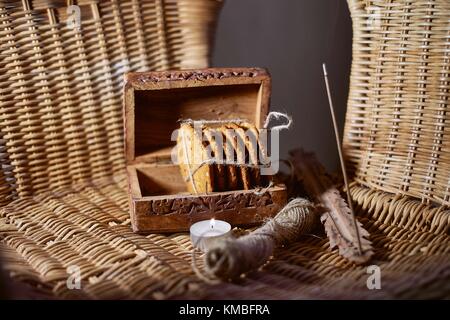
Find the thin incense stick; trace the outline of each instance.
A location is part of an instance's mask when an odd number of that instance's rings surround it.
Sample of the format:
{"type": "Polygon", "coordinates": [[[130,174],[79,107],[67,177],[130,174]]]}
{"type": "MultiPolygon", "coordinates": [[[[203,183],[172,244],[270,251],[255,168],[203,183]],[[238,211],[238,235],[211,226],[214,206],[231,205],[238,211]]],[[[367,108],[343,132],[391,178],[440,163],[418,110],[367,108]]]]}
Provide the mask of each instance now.
{"type": "Polygon", "coordinates": [[[356,236],[357,237],[359,254],[362,255],[362,248],[359,230],[357,223],[356,217],[354,211],[352,200],[350,192],[347,174],[342,152],[340,138],[337,124],[335,115],[334,108],[331,96],[330,88],[328,80],[328,76],[325,63],[323,63],[323,71],[324,77],[328,98],[330,110],[332,118],[336,141],[340,160],[341,168],[344,179],[346,190],[348,204],[350,209],[354,225],[356,236]]]}

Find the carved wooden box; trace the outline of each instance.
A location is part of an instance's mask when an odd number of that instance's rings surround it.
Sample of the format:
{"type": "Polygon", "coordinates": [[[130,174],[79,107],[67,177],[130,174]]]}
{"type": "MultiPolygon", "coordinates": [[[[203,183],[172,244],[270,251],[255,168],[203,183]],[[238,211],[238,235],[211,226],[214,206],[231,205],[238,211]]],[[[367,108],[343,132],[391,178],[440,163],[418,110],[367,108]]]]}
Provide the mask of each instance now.
{"type": "Polygon", "coordinates": [[[258,224],[268,217],[277,213],[287,201],[286,187],[281,184],[274,185],[260,196],[253,190],[242,190],[193,195],[187,192],[186,184],[181,175],[179,167],[171,162],[171,151],[177,143],[171,134],[180,126],[179,119],[203,119],[207,120],[246,119],[258,127],[262,126],[268,112],[270,93],[270,77],[265,70],[252,68],[213,69],[134,73],[126,73],[124,89],[125,146],[129,191],[130,213],[133,230],[140,233],[187,231],[192,223],[201,220],[214,218],[227,221],[233,226],[246,226],[258,224]]]}

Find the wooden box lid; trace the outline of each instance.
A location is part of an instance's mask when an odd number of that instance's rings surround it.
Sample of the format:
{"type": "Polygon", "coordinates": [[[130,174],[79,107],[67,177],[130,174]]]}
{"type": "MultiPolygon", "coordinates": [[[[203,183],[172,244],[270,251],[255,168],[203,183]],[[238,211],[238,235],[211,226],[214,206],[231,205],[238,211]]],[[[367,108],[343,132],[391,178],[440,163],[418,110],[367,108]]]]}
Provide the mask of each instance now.
{"type": "Polygon", "coordinates": [[[171,133],[180,127],[179,119],[209,120],[244,119],[258,127],[262,126],[269,110],[270,90],[270,76],[265,69],[255,68],[212,68],[208,69],[175,71],[129,73],[125,75],[124,96],[125,131],[125,148],[127,165],[147,162],[152,163],[159,162],[170,159],[171,150],[177,144],[171,133]]]}

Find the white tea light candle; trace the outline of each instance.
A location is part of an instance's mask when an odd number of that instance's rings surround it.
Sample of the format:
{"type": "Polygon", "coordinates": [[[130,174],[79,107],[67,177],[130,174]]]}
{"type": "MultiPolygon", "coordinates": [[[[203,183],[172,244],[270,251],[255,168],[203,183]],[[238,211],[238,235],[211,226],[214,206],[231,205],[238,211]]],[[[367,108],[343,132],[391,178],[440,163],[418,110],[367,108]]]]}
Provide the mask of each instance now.
{"type": "Polygon", "coordinates": [[[231,226],[230,224],[224,221],[220,220],[215,220],[214,218],[210,220],[205,220],[195,223],[190,227],[190,231],[191,241],[194,247],[199,249],[205,253],[211,245],[218,241],[225,239],[230,234],[231,226]]]}

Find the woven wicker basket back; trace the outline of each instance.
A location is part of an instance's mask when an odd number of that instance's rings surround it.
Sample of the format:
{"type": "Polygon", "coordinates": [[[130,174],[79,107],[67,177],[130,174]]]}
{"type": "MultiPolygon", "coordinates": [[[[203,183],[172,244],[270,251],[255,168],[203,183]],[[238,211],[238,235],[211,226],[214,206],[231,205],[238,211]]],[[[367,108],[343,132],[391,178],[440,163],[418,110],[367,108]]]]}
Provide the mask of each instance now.
{"type": "Polygon", "coordinates": [[[21,1],[0,1],[0,165],[0,205],[6,204],[14,198],[29,195],[41,190],[52,189],[78,181],[95,178],[115,172],[123,167],[121,92],[122,75],[127,71],[161,70],[172,68],[205,67],[208,63],[209,42],[221,2],[213,0],[110,0],[106,1],[84,0],[77,1],[53,0],[25,0],[21,1]],[[77,25],[77,8],[81,10],[77,25]]]}
{"type": "Polygon", "coordinates": [[[450,91],[450,0],[422,1],[393,1],[389,0],[373,1],[348,0],[354,26],[353,57],[350,91],[344,141],[346,155],[354,170],[356,181],[371,188],[394,193],[404,194],[421,199],[430,204],[450,204],[450,113],[448,109],[450,91]]]}

